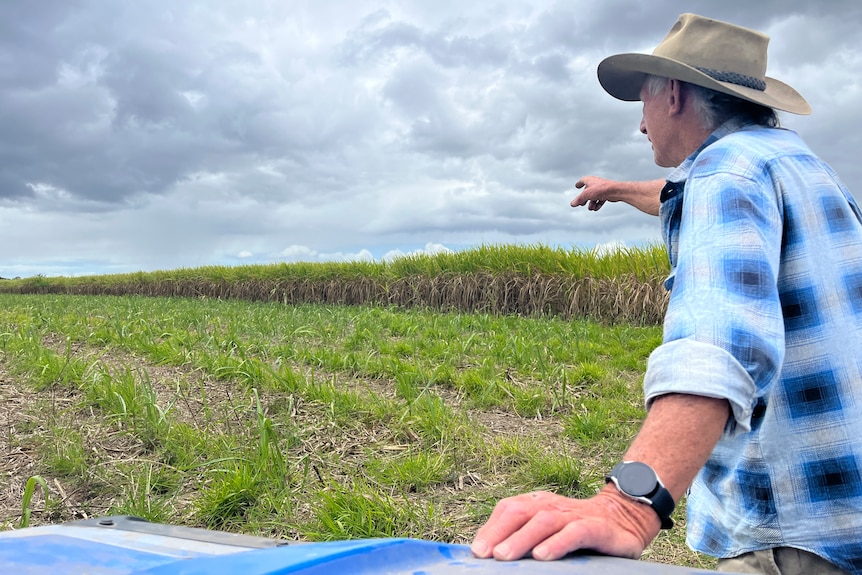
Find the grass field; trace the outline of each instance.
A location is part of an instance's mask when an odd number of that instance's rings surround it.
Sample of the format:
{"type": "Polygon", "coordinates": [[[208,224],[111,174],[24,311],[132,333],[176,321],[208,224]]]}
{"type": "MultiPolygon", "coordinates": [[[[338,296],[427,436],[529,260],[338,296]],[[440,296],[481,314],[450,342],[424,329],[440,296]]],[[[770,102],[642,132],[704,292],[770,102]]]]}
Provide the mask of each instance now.
{"type": "MultiPolygon", "coordinates": [[[[588,496],[601,485],[603,473],[618,459],[643,417],[641,382],[647,356],[660,341],[660,327],[602,326],[586,321],[450,313],[369,306],[302,306],[204,299],[0,294],[0,359],[5,450],[1,504],[5,529],[110,514],[131,514],[153,521],[309,541],[351,538],[401,536],[466,543],[499,498],[527,490],[546,489],[573,496],[588,496]]],[[[654,561],[708,567],[710,562],[684,548],[682,526],[660,536],[643,557],[654,561]]]]}

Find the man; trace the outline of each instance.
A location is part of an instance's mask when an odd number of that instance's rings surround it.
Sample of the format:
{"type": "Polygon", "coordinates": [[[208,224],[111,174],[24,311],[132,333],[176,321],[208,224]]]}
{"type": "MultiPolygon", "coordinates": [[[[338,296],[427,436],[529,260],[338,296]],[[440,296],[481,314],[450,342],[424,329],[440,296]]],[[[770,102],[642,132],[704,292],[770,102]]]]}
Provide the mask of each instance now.
{"type": "Polygon", "coordinates": [[[591,499],[576,500],[548,493],[529,493],[501,500],[471,546],[475,556],[511,560],[530,554],[538,560],[553,560],[580,548],[614,555],[638,558],[662,527],[670,527],[672,507],[688,489],[687,540],[692,548],[719,558],[719,570],[758,573],[862,573],[862,212],[832,170],[813,154],[795,133],[779,128],[775,110],[810,114],[809,104],[791,87],[766,76],[766,35],[692,14],[683,14],[652,54],[623,54],[606,58],[597,71],[603,88],[619,100],[644,102],[640,129],[651,141],[657,165],[674,168],[666,182],[614,182],[591,177],[578,182],[584,192],[571,203],[597,209],[607,200],[625,201],[649,213],[659,213],[673,271],[665,282],[671,294],[664,325],[664,341],[650,356],[644,384],[648,416],[620,465],[609,471],[607,485],[591,499]]]}

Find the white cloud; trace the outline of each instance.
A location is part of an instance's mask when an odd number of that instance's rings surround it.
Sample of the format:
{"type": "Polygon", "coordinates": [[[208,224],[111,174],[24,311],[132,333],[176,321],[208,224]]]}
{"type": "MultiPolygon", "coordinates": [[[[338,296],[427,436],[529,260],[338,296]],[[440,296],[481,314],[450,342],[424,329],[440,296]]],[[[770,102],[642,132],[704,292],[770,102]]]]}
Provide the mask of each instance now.
{"type": "Polygon", "coordinates": [[[279,253],[278,259],[289,262],[308,262],[312,263],[327,262],[341,262],[376,261],[373,255],[368,249],[361,249],[356,252],[319,252],[306,246],[293,245],[286,248],[279,253]]]}
{"type": "Polygon", "coordinates": [[[296,262],[301,261],[316,261],[318,258],[318,252],[312,250],[305,246],[293,245],[281,251],[279,255],[286,261],[292,261],[296,262]]]}
{"type": "Polygon", "coordinates": [[[614,241],[598,244],[592,249],[592,253],[598,257],[602,257],[620,252],[625,252],[628,248],[624,241],[614,241]]]}
{"type": "Polygon", "coordinates": [[[425,247],[409,251],[405,253],[399,249],[391,250],[385,253],[380,260],[384,261],[392,261],[399,258],[426,255],[432,255],[442,253],[452,253],[453,251],[444,245],[439,243],[430,242],[425,245],[425,247]]]}
{"type": "Polygon", "coordinates": [[[376,260],[373,255],[368,249],[362,249],[355,253],[335,252],[319,254],[319,260],[325,262],[372,262],[376,260]]]}

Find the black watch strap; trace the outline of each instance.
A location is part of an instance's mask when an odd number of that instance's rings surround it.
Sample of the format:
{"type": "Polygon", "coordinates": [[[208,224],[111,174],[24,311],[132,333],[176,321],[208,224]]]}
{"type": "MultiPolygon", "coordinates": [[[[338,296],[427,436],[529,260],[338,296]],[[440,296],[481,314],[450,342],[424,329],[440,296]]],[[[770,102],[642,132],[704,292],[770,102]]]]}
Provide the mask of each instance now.
{"type": "Polygon", "coordinates": [[[650,505],[660,518],[662,529],[669,529],[673,527],[671,515],[675,507],[675,503],[670,493],[664,486],[653,469],[647,464],[640,462],[625,461],[616,465],[606,478],[606,482],[613,482],[619,492],[629,498],[638,502],[650,505]]]}
{"type": "Polygon", "coordinates": [[[675,503],[669,491],[663,485],[659,485],[659,488],[651,498],[651,507],[655,510],[659,517],[661,522],[661,529],[671,529],[674,525],[671,515],[675,508],[675,503]]]}

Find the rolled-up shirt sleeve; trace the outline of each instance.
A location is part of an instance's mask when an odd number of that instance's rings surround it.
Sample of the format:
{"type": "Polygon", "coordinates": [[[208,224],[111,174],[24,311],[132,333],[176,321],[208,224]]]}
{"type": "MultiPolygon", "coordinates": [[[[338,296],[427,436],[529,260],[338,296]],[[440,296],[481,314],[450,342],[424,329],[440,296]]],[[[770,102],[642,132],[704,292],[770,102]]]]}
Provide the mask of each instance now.
{"type": "Polygon", "coordinates": [[[706,397],[727,399],[731,407],[733,418],[727,429],[733,434],[750,431],[750,424],[756,390],[754,382],[748,373],[730,353],[713,345],[685,339],[667,343],[657,348],[650,356],[644,383],[645,398],[648,409],[653,400],[662,395],[673,393],[692,394],[706,397]]]}

